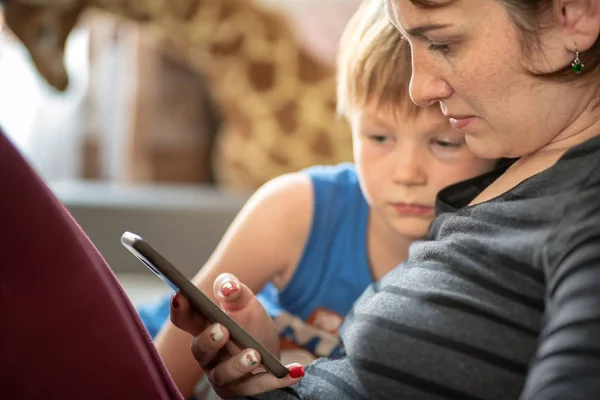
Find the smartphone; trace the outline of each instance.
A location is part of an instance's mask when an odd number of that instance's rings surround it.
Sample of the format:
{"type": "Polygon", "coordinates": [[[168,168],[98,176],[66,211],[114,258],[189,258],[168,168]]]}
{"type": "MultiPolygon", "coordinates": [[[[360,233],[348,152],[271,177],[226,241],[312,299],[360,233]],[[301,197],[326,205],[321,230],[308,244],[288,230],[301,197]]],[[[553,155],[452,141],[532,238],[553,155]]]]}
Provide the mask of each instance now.
{"type": "Polygon", "coordinates": [[[144,264],[162,280],[174,290],[181,293],[199,313],[212,323],[218,323],[227,328],[230,334],[230,340],[237,345],[240,349],[251,348],[259,352],[265,369],[278,378],[284,378],[290,371],[273,355],[239,325],[208,297],[201,291],[168,261],[153,248],[142,237],[130,232],[125,232],[121,238],[121,243],[144,264]]]}

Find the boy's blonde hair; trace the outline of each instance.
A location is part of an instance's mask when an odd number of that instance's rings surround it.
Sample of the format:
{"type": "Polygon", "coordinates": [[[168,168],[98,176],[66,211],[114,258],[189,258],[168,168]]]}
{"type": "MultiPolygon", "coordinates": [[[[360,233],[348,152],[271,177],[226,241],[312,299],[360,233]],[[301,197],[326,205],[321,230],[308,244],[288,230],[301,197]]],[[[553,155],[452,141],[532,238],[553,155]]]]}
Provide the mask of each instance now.
{"type": "Polygon", "coordinates": [[[373,104],[378,108],[385,108],[395,113],[417,113],[419,109],[410,99],[408,92],[411,74],[411,62],[409,45],[389,22],[382,0],[365,0],[348,23],[341,38],[337,62],[337,112],[348,118],[358,108],[364,107],[367,103],[373,104]]]}

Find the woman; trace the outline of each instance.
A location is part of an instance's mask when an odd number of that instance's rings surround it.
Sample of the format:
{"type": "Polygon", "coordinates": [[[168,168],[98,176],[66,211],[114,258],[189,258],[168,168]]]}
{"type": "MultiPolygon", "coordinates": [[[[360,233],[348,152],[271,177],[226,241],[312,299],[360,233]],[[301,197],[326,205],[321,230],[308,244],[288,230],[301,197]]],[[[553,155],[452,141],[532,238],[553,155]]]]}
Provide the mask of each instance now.
{"type": "MultiPolygon", "coordinates": [[[[453,127],[464,132],[470,149],[479,157],[518,159],[487,174],[445,189],[438,197],[436,218],[427,241],[413,245],[407,261],[364,292],[341,329],[346,355],[335,359],[319,359],[306,369],[305,377],[279,379],[242,364],[240,354],[228,358],[220,350],[227,342],[227,331],[216,342],[209,339],[213,327],[189,312],[188,302],[178,294],[172,299],[171,318],[176,325],[196,336],[191,349],[221,396],[250,395],[289,386],[293,387],[264,394],[261,398],[300,398],[517,399],[600,399],[600,165],[600,113],[597,77],[600,66],[600,0],[385,0],[390,20],[410,43],[413,60],[411,97],[420,107],[438,103],[453,127]]],[[[275,329],[247,287],[225,298],[220,287],[239,283],[234,276],[224,275],[215,282],[215,295],[227,311],[274,352],[278,353],[275,329]]]]}
{"type": "MultiPolygon", "coordinates": [[[[437,106],[422,108],[413,104],[408,95],[410,76],[410,50],[397,31],[388,23],[382,3],[372,2],[360,7],[348,24],[339,51],[337,103],[340,113],[350,122],[355,163],[313,167],[272,180],[255,193],[233,222],[214,253],[192,280],[204,293],[210,293],[216,277],[225,272],[232,273],[253,291],[275,321],[281,340],[281,360],[307,365],[317,357],[337,356],[340,346],[337,328],[356,300],[371,283],[378,280],[407,258],[410,243],[425,237],[434,216],[433,206],[437,193],[446,186],[490,171],[497,162],[474,157],[464,142],[464,134],[453,129],[437,106]]],[[[196,385],[203,373],[189,351],[190,335],[167,323],[154,341],[160,355],[181,392],[187,399],[195,390],[197,398],[206,398],[201,393],[207,385],[196,385]]],[[[168,294],[157,304],[139,308],[140,317],[152,335],[169,318],[170,298],[168,294]]]]}

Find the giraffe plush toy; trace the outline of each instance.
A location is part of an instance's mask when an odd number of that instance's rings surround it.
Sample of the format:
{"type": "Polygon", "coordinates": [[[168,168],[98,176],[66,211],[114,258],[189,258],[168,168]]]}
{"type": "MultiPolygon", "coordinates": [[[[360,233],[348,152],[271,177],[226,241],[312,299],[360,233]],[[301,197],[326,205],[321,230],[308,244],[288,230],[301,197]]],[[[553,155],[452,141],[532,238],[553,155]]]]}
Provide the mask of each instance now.
{"type": "Polygon", "coordinates": [[[50,85],[61,91],[68,86],[68,78],[63,62],[65,43],[80,14],[87,8],[96,8],[128,19],[147,23],[171,39],[179,41],[186,48],[185,62],[204,75],[225,122],[215,148],[215,174],[220,185],[238,189],[253,190],[273,177],[316,164],[332,164],[352,160],[351,136],[348,124],[336,115],[334,67],[319,61],[304,49],[283,13],[274,8],[248,0],[8,0],[4,5],[5,23],[26,46],[37,69],[50,85]]]}

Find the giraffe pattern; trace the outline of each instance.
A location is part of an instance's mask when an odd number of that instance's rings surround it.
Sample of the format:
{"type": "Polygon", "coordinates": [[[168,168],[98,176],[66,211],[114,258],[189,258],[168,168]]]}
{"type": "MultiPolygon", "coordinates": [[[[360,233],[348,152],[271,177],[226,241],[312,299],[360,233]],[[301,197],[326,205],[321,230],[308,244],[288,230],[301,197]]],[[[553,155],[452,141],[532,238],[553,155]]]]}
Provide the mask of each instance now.
{"type": "Polygon", "coordinates": [[[50,57],[39,57],[39,40],[27,40],[25,29],[40,29],[40,24],[23,24],[22,20],[37,14],[56,13],[61,35],[57,40],[62,47],[73,25],[73,16],[88,8],[95,8],[128,19],[146,23],[168,38],[183,44],[185,62],[203,75],[223,117],[223,127],[218,136],[214,154],[216,181],[223,187],[248,190],[253,190],[276,176],[317,164],[332,164],[352,160],[352,143],[349,124],[336,114],[336,70],[317,61],[302,47],[282,12],[248,0],[60,0],[61,7],[52,7],[59,0],[10,0],[5,10],[6,23],[25,44],[38,68],[52,86],[62,89],[49,74],[42,73],[50,57]],[[25,7],[30,11],[21,14],[19,22],[9,11],[11,5],[25,7]]]}

